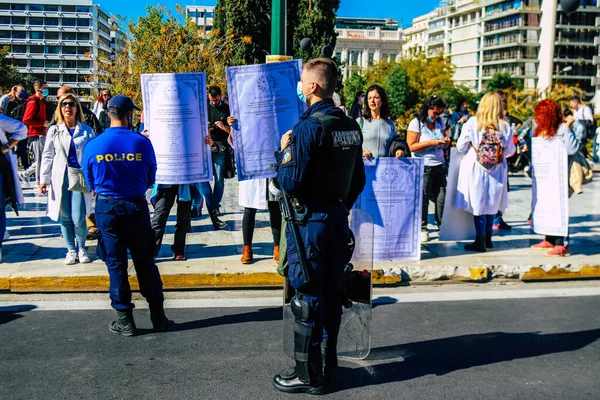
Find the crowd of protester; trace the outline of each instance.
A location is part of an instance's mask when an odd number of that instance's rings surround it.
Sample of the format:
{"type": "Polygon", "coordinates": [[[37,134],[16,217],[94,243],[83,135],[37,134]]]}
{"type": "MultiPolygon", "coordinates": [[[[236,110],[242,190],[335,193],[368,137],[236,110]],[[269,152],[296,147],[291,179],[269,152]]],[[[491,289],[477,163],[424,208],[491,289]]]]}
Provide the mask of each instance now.
{"type": "MultiPolygon", "coordinates": [[[[358,122],[363,134],[363,155],[367,160],[382,157],[407,157],[422,158],[424,163],[421,243],[429,242],[429,202],[434,203],[434,222],[440,228],[443,220],[450,149],[453,145],[466,156],[460,170],[455,207],[473,214],[477,240],[465,246],[468,251],[485,251],[492,246],[492,231],[512,229],[501,217],[509,205],[508,196],[509,189],[507,160],[512,158],[520,131],[527,129],[530,137],[560,138],[564,143],[570,158],[578,153],[597,160],[596,126],[591,109],[574,96],[565,110],[549,99],[539,103],[532,118],[524,123],[508,113],[507,95],[501,91],[484,95],[473,115],[464,99],[451,109],[444,100],[436,96],[427,97],[403,134],[399,134],[390,112],[390,105],[385,89],[375,84],[366,90],[357,92],[349,109],[344,108],[339,95],[334,95],[334,104],[358,122]],[[493,142],[502,148],[503,159],[484,169],[478,164],[479,150],[493,142]],[[586,143],[594,139],[594,152],[588,155],[586,143]]],[[[33,187],[36,193],[48,196],[47,213],[50,219],[59,223],[67,251],[65,265],[91,262],[86,250],[86,241],[97,239],[93,194],[69,190],[69,168],[79,169],[84,146],[110,126],[108,104],[113,96],[110,90],[103,88],[90,109],[85,106],[71,87],[63,85],[56,93],[56,102],[51,101],[47,84],[36,80],[30,96],[23,85],[16,85],[0,99],[1,131],[6,133],[3,143],[19,158],[20,170],[16,176],[16,186],[33,187]]],[[[154,209],[152,225],[158,255],[171,209],[177,203],[174,243],[171,248],[175,260],[185,260],[185,241],[193,218],[201,217],[205,205],[214,230],[224,229],[228,224],[220,218],[226,178],[235,177],[234,144],[231,125],[237,120],[230,113],[227,98],[219,87],[211,86],[207,92],[208,104],[209,134],[204,141],[210,146],[215,181],[184,185],[153,185],[150,199],[154,209]]],[[[274,246],[273,258],[278,261],[282,219],[278,204],[269,191],[270,179],[239,182],[239,205],[244,208],[242,221],[243,243],[241,262],[246,265],[254,261],[252,246],[257,210],[268,210],[274,246]]],[[[568,238],[547,237],[532,248],[548,250],[549,255],[568,256],[568,238]]],[[[6,228],[5,205],[2,199],[0,221],[0,241],[4,238],[6,228]]],[[[144,128],[143,112],[137,130],[146,137],[152,134],[144,128]]]]}

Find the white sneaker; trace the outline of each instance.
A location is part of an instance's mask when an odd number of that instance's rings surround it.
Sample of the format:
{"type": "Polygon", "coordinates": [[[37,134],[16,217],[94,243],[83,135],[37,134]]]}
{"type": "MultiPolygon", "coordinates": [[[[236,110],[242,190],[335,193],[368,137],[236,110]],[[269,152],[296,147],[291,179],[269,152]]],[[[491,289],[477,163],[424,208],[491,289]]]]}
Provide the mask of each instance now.
{"type": "Polygon", "coordinates": [[[4,241],[8,240],[11,236],[8,231],[5,231],[4,237],[3,239],[4,241]]]}
{"type": "Polygon", "coordinates": [[[90,263],[91,261],[89,257],[85,248],[79,248],[78,254],[79,262],[82,263],[90,263]]]}
{"type": "Polygon", "coordinates": [[[430,238],[428,231],[421,231],[421,243],[429,242],[430,238]]]}
{"type": "Polygon", "coordinates": [[[65,265],[73,265],[76,263],[77,259],[77,254],[76,250],[69,250],[66,255],[64,262],[65,265]]]}

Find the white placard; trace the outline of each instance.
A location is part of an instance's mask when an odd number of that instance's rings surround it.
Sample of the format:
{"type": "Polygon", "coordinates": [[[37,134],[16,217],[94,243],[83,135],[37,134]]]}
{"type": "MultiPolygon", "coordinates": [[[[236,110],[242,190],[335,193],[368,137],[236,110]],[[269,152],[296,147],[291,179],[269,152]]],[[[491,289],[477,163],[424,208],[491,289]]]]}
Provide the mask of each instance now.
{"type": "Polygon", "coordinates": [[[533,167],[532,186],[533,231],[539,234],[564,237],[568,235],[568,156],[561,138],[554,138],[550,140],[535,136],[532,140],[532,163],[533,167]]]}
{"type": "Polygon", "coordinates": [[[156,184],[190,184],[212,180],[212,162],[210,146],[204,143],[204,138],[208,136],[208,125],[206,87],[206,78],[204,73],[179,73],[175,74],[145,74],[141,76],[145,122],[156,156],[157,163],[156,184]]]}

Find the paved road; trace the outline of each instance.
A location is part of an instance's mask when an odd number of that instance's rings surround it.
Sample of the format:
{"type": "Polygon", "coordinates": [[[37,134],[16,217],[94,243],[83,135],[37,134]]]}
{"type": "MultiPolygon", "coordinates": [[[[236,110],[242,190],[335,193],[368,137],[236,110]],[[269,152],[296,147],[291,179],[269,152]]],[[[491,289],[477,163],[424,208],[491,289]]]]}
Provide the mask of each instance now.
{"type": "MultiPolygon", "coordinates": [[[[114,314],[107,310],[81,311],[11,311],[0,303],[0,341],[2,348],[0,359],[0,399],[280,399],[305,397],[277,393],[270,384],[273,373],[291,362],[282,354],[281,333],[281,309],[276,307],[222,308],[180,308],[167,310],[168,316],[176,322],[173,332],[157,334],[151,332],[148,311],[140,308],[134,312],[142,335],[132,339],[108,333],[107,324],[114,314]]],[[[326,397],[337,399],[598,399],[600,395],[600,343],[599,296],[553,298],[399,303],[378,305],[373,312],[372,352],[367,359],[358,363],[343,362],[337,392],[326,397]]]]}

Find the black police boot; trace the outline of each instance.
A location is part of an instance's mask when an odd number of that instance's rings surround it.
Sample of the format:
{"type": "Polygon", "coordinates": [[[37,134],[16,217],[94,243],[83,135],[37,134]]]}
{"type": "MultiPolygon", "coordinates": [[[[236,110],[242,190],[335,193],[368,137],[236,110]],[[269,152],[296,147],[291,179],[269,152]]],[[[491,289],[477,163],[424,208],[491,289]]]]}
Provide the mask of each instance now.
{"type": "Polygon", "coordinates": [[[164,332],[168,331],[169,327],[168,325],[169,321],[165,314],[162,304],[157,306],[150,306],[150,316],[153,327],[153,332],[164,332]]]}
{"type": "Polygon", "coordinates": [[[464,249],[469,251],[486,252],[486,248],[485,243],[486,239],[486,235],[479,235],[481,236],[477,236],[475,240],[472,244],[468,244],[464,246],[464,249]]]}
{"type": "Polygon", "coordinates": [[[136,327],[132,313],[132,309],[127,311],[117,311],[117,321],[112,321],[109,325],[109,330],[114,333],[121,334],[125,336],[134,336],[138,333],[136,327]]]}
{"type": "Polygon", "coordinates": [[[288,368],[276,375],[273,380],[275,388],[283,392],[290,393],[304,393],[314,395],[319,395],[326,394],[324,383],[322,370],[323,366],[320,352],[318,348],[313,348],[308,355],[308,362],[296,361],[296,366],[288,368]]]}
{"type": "Polygon", "coordinates": [[[212,223],[215,230],[219,230],[224,228],[227,226],[227,222],[223,221],[218,218],[218,212],[216,209],[209,212],[210,218],[212,223]]]}
{"type": "Polygon", "coordinates": [[[490,232],[486,232],[485,241],[485,247],[489,249],[489,248],[493,248],[492,237],[492,231],[488,231],[490,232]]]}
{"type": "Polygon", "coordinates": [[[335,384],[335,371],[338,366],[337,349],[337,342],[332,340],[322,341],[321,351],[323,366],[323,375],[325,384],[330,385],[335,384]]]}

